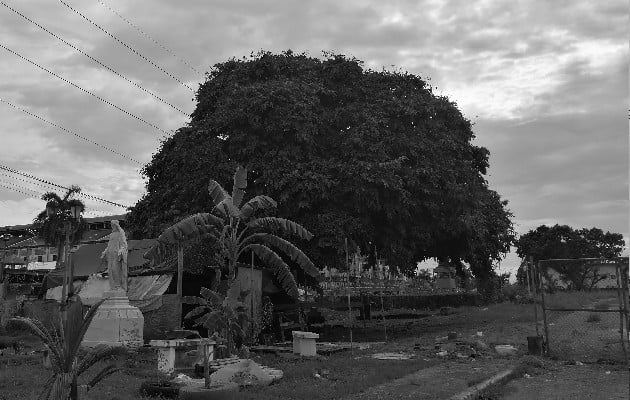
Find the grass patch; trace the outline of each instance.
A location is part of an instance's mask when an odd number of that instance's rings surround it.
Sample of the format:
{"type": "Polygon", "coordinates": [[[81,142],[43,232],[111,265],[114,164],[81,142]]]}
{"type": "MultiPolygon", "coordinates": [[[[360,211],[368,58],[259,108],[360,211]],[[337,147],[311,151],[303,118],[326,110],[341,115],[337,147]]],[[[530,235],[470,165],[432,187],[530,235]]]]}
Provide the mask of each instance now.
{"type": "Polygon", "coordinates": [[[289,357],[267,356],[253,359],[258,363],[283,370],[285,375],[280,381],[273,385],[265,388],[251,389],[241,392],[239,398],[252,400],[279,399],[302,399],[315,400],[334,399],[361,392],[369,388],[404,376],[435,364],[435,361],[425,361],[421,359],[416,359],[400,361],[390,361],[376,360],[365,356],[358,358],[354,357],[364,354],[355,352],[354,356],[349,351],[335,354],[325,359],[296,359],[289,357]],[[322,378],[314,377],[316,371],[322,378]]]}
{"type": "Polygon", "coordinates": [[[584,291],[562,292],[551,294],[545,296],[545,303],[548,308],[583,308],[594,303],[599,303],[603,304],[615,299],[616,297],[616,293],[612,291],[605,291],[584,291]]]}

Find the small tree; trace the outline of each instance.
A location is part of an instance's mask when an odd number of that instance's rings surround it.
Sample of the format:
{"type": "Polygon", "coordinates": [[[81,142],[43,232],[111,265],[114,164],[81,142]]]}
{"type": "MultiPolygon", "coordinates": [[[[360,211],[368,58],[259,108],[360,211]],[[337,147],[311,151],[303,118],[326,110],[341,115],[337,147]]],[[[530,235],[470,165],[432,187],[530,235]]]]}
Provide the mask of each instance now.
{"type": "MultiPolygon", "coordinates": [[[[24,326],[43,341],[49,350],[53,375],[44,384],[44,388],[37,399],[42,400],[78,400],[77,383],[78,377],[99,361],[111,355],[114,349],[109,345],[100,344],[90,350],[80,358],[79,353],[80,346],[86,332],[103,300],[92,306],[84,317],[80,301],[74,300],[68,308],[68,317],[65,323],[61,323],[59,333],[54,327],[49,329],[36,319],[19,317],[13,319],[16,323],[24,326]]],[[[88,384],[88,390],[105,378],[119,369],[113,365],[109,365],[99,372],[88,384]]]]}

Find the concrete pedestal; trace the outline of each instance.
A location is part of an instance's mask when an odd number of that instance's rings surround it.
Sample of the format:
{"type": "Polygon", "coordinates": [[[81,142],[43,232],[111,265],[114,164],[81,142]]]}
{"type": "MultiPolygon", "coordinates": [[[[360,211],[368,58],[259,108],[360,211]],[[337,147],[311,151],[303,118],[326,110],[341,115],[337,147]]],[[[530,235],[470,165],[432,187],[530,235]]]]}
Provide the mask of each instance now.
{"type": "Polygon", "coordinates": [[[144,319],[142,313],[137,307],[131,306],[125,292],[121,290],[116,291],[107,291],[103,293],[103,297],[108,299],[100,306],[85,335],[82,345],[89,347],[93,347],[99,344],[106,344],[112,346],[139,346],[143,345],[143,333],[144,319]]]}
{"type": "Polygon", "coordinates": [[[302,356],[316,356],[316,341],[319,337],[319,335],[315,333],[310,332],[298,331],[292,331],[293,339],[293,354],[299,354],[302,356]]]}
{"type": "Polygon", "coordinates": [[[209,361],[213,360],[214,352],[214,346],[216,342],[210,339],[175,339],[173,340],[153,340],[149,342],[150,346],[158,348],[158,370],[168,374],[173,373],[178,369],[189,369],[193,367],[197,364],[204,365],[205,363],[203,357],[204,351],[207,356],[209,361]],[[196,350],[194,358],[192,361],[187,358],[185,354],[191,350],[196,350]]]}

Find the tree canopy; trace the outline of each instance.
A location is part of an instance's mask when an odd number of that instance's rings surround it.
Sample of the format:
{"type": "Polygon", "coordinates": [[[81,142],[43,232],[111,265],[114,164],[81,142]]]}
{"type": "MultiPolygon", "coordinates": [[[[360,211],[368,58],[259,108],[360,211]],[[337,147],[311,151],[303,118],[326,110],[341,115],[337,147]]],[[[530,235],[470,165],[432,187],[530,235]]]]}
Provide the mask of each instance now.
{"type": "Polygon", "coordinates": [[[279,202],[278,215],[295,221],[308,228],[316,236],[303,250],[317,265],[344,266],[345,238],[352,249],[358,245],[366,253],[371,243],[389,263],[408,273],[415,270],[415,262],[433,257],[457,258],[470,262],[473,273],[490,272],[493,263],[508,251],[514,237],[507,202],[488,187],[484,176],[488,167],[489,150],[472,144],[474,137],[471,123],[447,97],[436,95],[424,80],[410,73],[366,70],[361,61],[338,54],[326,54],[320,59],[288,51],[281,54],[262,52],[243,59],[232,59],[214,66],[196,94],[197,105],[189,124],[164,141],[152,160],[142,169],[147,181],[147,194],[131,209],[128,222],[134,236],[158,236],[166,227],[188,215],[203,211],[210,201],[208,193],[198,187],[206,187],[211,176],[219,182],[228,183],[235,166],[241,164],[250,172],[249,195],[267,194],[279,202]]]}
{"type": "Polygon", "coordinates": [[[82,235],[87,226],[81,215],[77,221],[71,214],[71,207],[78,206],[82,213],[85,208],[84,203],[80,200],[73,197],[81,192],[81,188],[75,185],[67,189],[63,197],[54,192],[48,192],[42,195],[41,199],[46,202],[46,209],[40,212],[34,220],[34,227],[39,237],[45,240],[47,244],[57,247],[57,255],[56,268],[59,268],[62,262],[65,262],[66,255],[64,249],[66,229],[73,232],[68,244],[75,244],[79,242],[82,235]]]}
{"type": "MultiPolygon", "coordinates": [[[[517,255],[523,259],[531,257],[536,264],[539,260],[562,259],[599,258],[612,258],[620,256],[624,248],[623,234],[607,232],[595,227],[589,229],[585,228],[575,229],[567,225],[555,225],[551,227],[543,225],[520,236],[516,243],[517,255]]],[[[591,264],[580,262],[567,262],[554,262],[554,268],[560,273],[561,277],[575,289],[579,290],[586,288],[593,287],[598,280],[597,272],[591,264]]],[[[525,273],[521,265],[517,274],[517,279],[525,283],[525,273]]]]}
{"type": "Polygon", "coordinates": [[[556,225],[551,227],[543,225],[520,236],[516,243],[518,257],[525,258],[531,256],[534,262],[546,259],[601,258],[611,258],[620,256],[625,244],[622,234],[607,232],[595,227],[591,228],[575,229],[567,225],[556,225]]]}

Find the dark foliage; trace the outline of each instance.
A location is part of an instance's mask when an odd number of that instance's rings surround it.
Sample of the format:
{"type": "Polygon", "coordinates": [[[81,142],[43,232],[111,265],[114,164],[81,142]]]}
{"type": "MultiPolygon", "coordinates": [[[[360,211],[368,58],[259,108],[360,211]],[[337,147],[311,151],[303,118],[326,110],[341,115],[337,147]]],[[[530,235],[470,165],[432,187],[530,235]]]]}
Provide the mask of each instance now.
{"type": "Polygon", "coordinates": [[[59,267],[64,258],[63,248],[66,238],[66,229],[73,233],[69,238],[69,244],[75,244],[79,242],[83,233],[87,226],[82,216],[76,221],[71,214],[71,207],[78,206],[83,211],[85,207],[84,203],[73,196],[81,192],[81,188],[73,184],[62,197],[53,192],[48,192],[42,195],[41,199],[46,202],[46,207],[54,211],[49,216],[46,209],[40,212],[34,220],[33,226],[40,238],[44,239],[47,244],[51,246],[57,247],[57,256],[56,268],[60,268],[59,267]]]}
{"type": "MultiPolygon", "coordinates": [[[[551,227],[543,225],[522,235],[516,243],[517,253],[522,259],[532,257],[534,264],[541,260],[559,259],[604,258],[610,259],[621,256],[624,246],[623,236],[618,233],[604,232],[598,228],[588,228],[576,229],[569,226],[557,224],[551,227]]],[[[575,260],[576,261],[557,262],[553,263],[554,268],[573,289],[579,290],[592,288],[602,278],[598,276],[595,266],[591,263],[575,260]]],[[[525,282],[524,264],[522,264],[517,274],[519,281],[525,282]]],[[[543,268],[552,264],[542,264],[543,268]]]]}
{"type": "Polygon", "coordinates": [[[249,172],[248,196],[267,194],[279,203],[278,216],[296,221],[314,233],[315,237],[303,250],[317,265],[344,266],[344,240],[348,238],[349,248],[360,246],[365,254],[371,242],[378,250],[379,256],[406,273],[413,273],[416,261],[434,257],[450,257],[470,262],[473,274],[482,278],[489,276],[495,262],[508,250],[513,239],[511,215],[499,195],[488,188],[484,177],[488,164],[488,150],[471,144],[474,137],[470,123],[447,97],[435,95],[424,80],[408,73],[364,70],[360,61],[340,55],[326,54],[323,60],[288,51],[282,54],[260,53],[248,59],[234,59],[215,65],[197,94],[197,106],[188,125],[166,140],[143,171],[147,181],[147,194],[132,208],[127,221],[134,237],[156,237],[166,228],[185,216],[204,211],[211,202],[206,188],[211,177],[222,184],[230,182],[235,166],[242,163],[249,172]]]}

